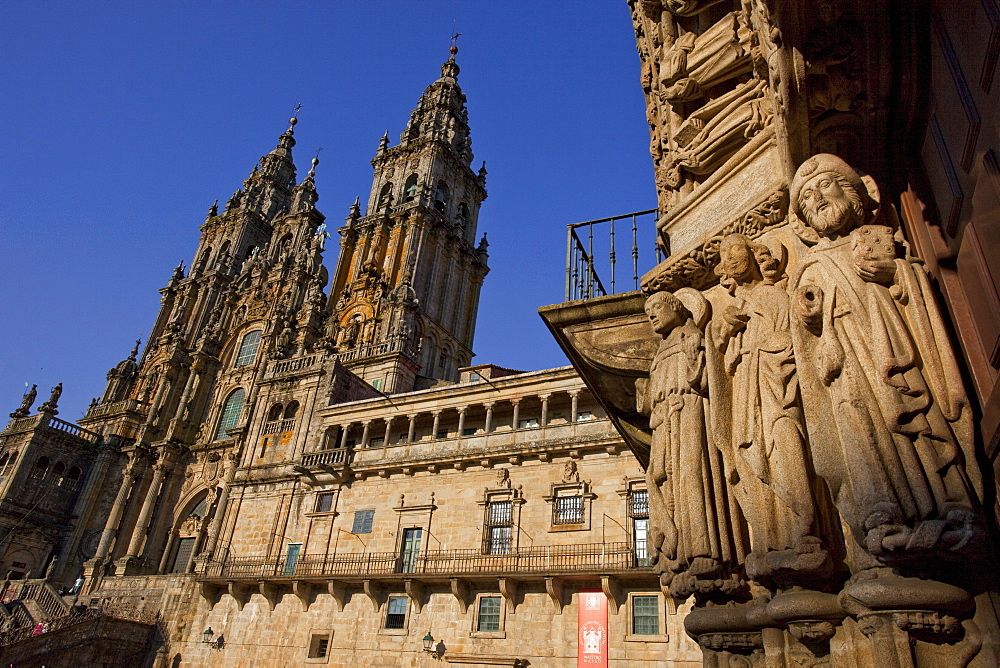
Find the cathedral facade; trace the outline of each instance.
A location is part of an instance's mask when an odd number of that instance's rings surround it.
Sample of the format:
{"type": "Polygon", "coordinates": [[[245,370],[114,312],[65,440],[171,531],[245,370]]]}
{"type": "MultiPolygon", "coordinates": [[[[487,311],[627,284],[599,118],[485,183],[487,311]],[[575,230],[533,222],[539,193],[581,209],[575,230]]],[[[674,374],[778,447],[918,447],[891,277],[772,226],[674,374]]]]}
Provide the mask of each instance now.
{"type": "MultiPolygon", "coordinates": [[[[431,658],[476,665],[575,665],[582,650],[608,661],[656,661],[664,655],[697,662],[697,649],[682,631],[684,605],[667,596],[647,562],[648,504],[642,468],[572,368],[527,372],[470,363],[480,288],[489,269],[486,238],[477,231],[479,208],[487,196],[485,164],[474,172],[469,124],[454,49],[437,79],[423,92],[396,146],[383,136],[373,160],[374,178],[366,207],[358,200],[333,236],[318,208],[314,161],[301,181],[292,160],[296,117],[221,210],[212,205],[188,269],[179,266],[161,293],[161,307],[148,341],[108,372],[106,390],[77,425],[57,419],[57,396],[33,412],[28,398],[3,433],[5,552],[5,597],[18,609],[20,623],[103,610],[116,618],[159,625],[117,652],[161,665],[416,665],[431,658]],[[601,603],[591,614],[602,625],[581,636],[583,598],[601,603]],[[328,245],[338,252],[332,273],[323,264],[328,245]]],[[[59,661],[58,634],[47,633],[53,647],[31,656],[59,661]]]]}

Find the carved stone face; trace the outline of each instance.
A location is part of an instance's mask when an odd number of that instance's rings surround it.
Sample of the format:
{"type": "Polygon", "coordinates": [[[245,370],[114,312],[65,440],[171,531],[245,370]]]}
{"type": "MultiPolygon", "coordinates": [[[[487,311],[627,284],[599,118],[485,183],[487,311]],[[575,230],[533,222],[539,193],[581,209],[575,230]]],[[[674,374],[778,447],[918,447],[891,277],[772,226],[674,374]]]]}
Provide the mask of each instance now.
{"type": "Polygon", "coordinates": [[[653,329],[656,333],[664,336],[684,322],[683,316],[674,309],[670,303],[661,298],[657,298],[654,296],[646,301],[644,309],[649,319],[653,329]]]}
{"type": "Polygon", "coordinates": [[[737,238],[726,237],[720,245],[720,261],[719,265],[722,273],[726,276],[739,280],[748,278],[751,273],[751,262],[752,252],[745,242],[737,238]]]}
{"type": "Polygon", "coordinates": [[[844,230],[858,217],[853,205],[857,195],[850,186],[844,185],[833,172],[824,172],[813,177],[802,186],[799,196],[799,204],[809,226],[824,236],[832,236],[844,230]]]}

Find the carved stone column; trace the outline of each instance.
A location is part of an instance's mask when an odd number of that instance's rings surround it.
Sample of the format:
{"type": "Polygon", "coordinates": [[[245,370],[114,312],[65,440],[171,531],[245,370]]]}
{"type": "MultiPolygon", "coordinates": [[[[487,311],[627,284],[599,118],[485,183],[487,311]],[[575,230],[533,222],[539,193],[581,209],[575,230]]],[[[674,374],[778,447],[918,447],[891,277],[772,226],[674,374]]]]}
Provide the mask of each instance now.
{"type": "Polygon", "coordinates": [[[513,407],[512,430],[517,430],[519,427],[519,420],[520,398],[516,399],[511,399],[510,402],[513,407]]]}
{"type": "Polygon", "coordinates": [[[416,426],[416,422],[418,415],[414,414],[409,416],[409,422],[407,438],[407,442],[411,443],[414,442],[416,426]]]}
{"type": "Polygon", "coordinates": [[[440,422],[440,411],[434,411],[433,414],[432,439],[437,439],[440,422]]]}
{"type": "Polygon", "coordinates": [[[494,403],[485,403],[486,413],[484,431],[488,435],[492,430],[492,424],[494,403]]]}
{"type": "Polygon", "coordinates": [[[106,558],[109,552],[111,542],[118,524],[124,511],[127,498],[140,472],[140,463],[134,458],[125,472],[117,495],[112,507],[101,536],[95,556],[94,561],[102,560],[106,558]]]}
{"type": "Polygon", "coordinates": [[[539,422],[541,427],[547,426],[548,422],[548,405],[549,399],[551,395],[545,394],[547,395],[539,395],[541,402],[541,411],[540,418],[539,422]]]}
{"type": "Polygon", "coordinates": [[[340,447],[346,449],[347,445],[348,436],[352,423],[348,423],[341,426],[341,430],[340,447]]]}
{"type": "Polygon", "coordinates": [[[164,478],[170,467],[164,463],[158,463],[153,466],[153,475],[141,508],[140,513],[129,544],[126,557],[137,557],[142,547],[157,498],[164,478]]]}
{"type": "Polygon", "coordinates": [[[576,423],[578,419],[578,403],[580,392],[579,390],[575,390],[569,392],[571,399],[571,414],[570,423],[576,423]]]}
{"type": "Polygon", "coordinates": [[[383,445],[386,446],[390,445],[391,441],[391,433],[393,418],[392,416],[387,416],[385,419],[386,424],[383,445]]]}
{"type": "Polygon", "coordinates": [[[467,407],[462,407],[457,409],[459,414],[458,423],[458,438],[462,438],[464,434],[464,429],[467,407]]]}
{"type": "Polygon", "coordinates": [[[361,440],[360,447],[364,448],[368,447],[369,443],[370,421],[365,421],[363,424],[363,430],[361,440]]]}

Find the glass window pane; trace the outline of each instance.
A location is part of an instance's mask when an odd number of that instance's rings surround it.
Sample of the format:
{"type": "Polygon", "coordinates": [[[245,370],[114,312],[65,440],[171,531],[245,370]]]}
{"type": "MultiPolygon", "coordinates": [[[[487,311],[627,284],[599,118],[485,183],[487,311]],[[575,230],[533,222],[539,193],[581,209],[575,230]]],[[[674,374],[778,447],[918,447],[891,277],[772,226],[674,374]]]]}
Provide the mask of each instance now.
{"type": "Polygon", "coordinates": [[[390,629],[401,629],[405,628],[405,621],[407,606],[407,598],[403,596],[390,596],[388,602],[387,613],[385,623],[385,628],[390,629]]]}
{"type": "Polygon", "coordinates": [[[245,394],[244,389],[240,388],[232,393],[226,400],[215,437],[216,441],[227,437],[227,431],[235,426],[239,419],[243,406],[245,394]]]}
{"type": "Polygon", "coordinates": [[[370,533],[372,529],[374,510],[360,510],[355,512],[352,529],[352,533],[357,534],[370,533]]]}
{"type": "Polygon", "coordinates": [[[245,335],[242,340],[240,346],[235,365],[237,367],[252,364],[255,360],[261,338],[262,330],[255,330],[245,335]]]}
{"type": "Polygon", "coordinates": [[[479,601],[479,610],[477,626],[477,631],[493,632],[499,631],[500,625],[500,596],[482,596],[479,601]]]}
{"type": "Polygon", "coordinates": [[[637,635],[655,635],[659,633],[658,596],[633,596],[632,601],[633,625],[633,633],[637,635]]]}

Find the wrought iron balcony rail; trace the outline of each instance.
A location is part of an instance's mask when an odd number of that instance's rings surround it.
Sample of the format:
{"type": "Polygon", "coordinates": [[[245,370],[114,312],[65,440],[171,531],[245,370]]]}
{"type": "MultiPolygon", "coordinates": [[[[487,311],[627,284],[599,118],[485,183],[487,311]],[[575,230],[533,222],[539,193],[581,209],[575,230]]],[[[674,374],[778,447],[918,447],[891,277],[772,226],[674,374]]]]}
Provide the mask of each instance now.
{"type": "Polygon", "coordinates": [[[305,555],[297,558],[232,557],[220,562],[209,562],[200,579],[251,580],[286,577],[291,579],[354,576],[363,577],[397,574],[431,575],[440,576],[479,575],[497,573],[599,572],[628,570],[642,567],[644,554],[637,554],[635,546],[627,542],[510,549],[508,554],[484,554],[477,549],[427,551],[414,558],[396,552],[305,555]]]}
{"type": "Polygon", "coordinates": [[[651,209],[627,214],[567,225],[566,301],[589,299],[616,293],[620,287],[618,279],[618,253],[629,253],[631,264],[631,280],[625,290],[637,290],[639,286],[639,276],[654,265],[649,258],[655,258],[656,264],[663,259],[662,249],[655,242],[658,209],[651,209]],[[640,249],[651,246],[655,250],[647,257],[640,257],[640,249]],[[600,278],[598,268],[610,279],[607,284],[600,278]],[[595,237],[595,226],[599,226],[595,237]]]}

